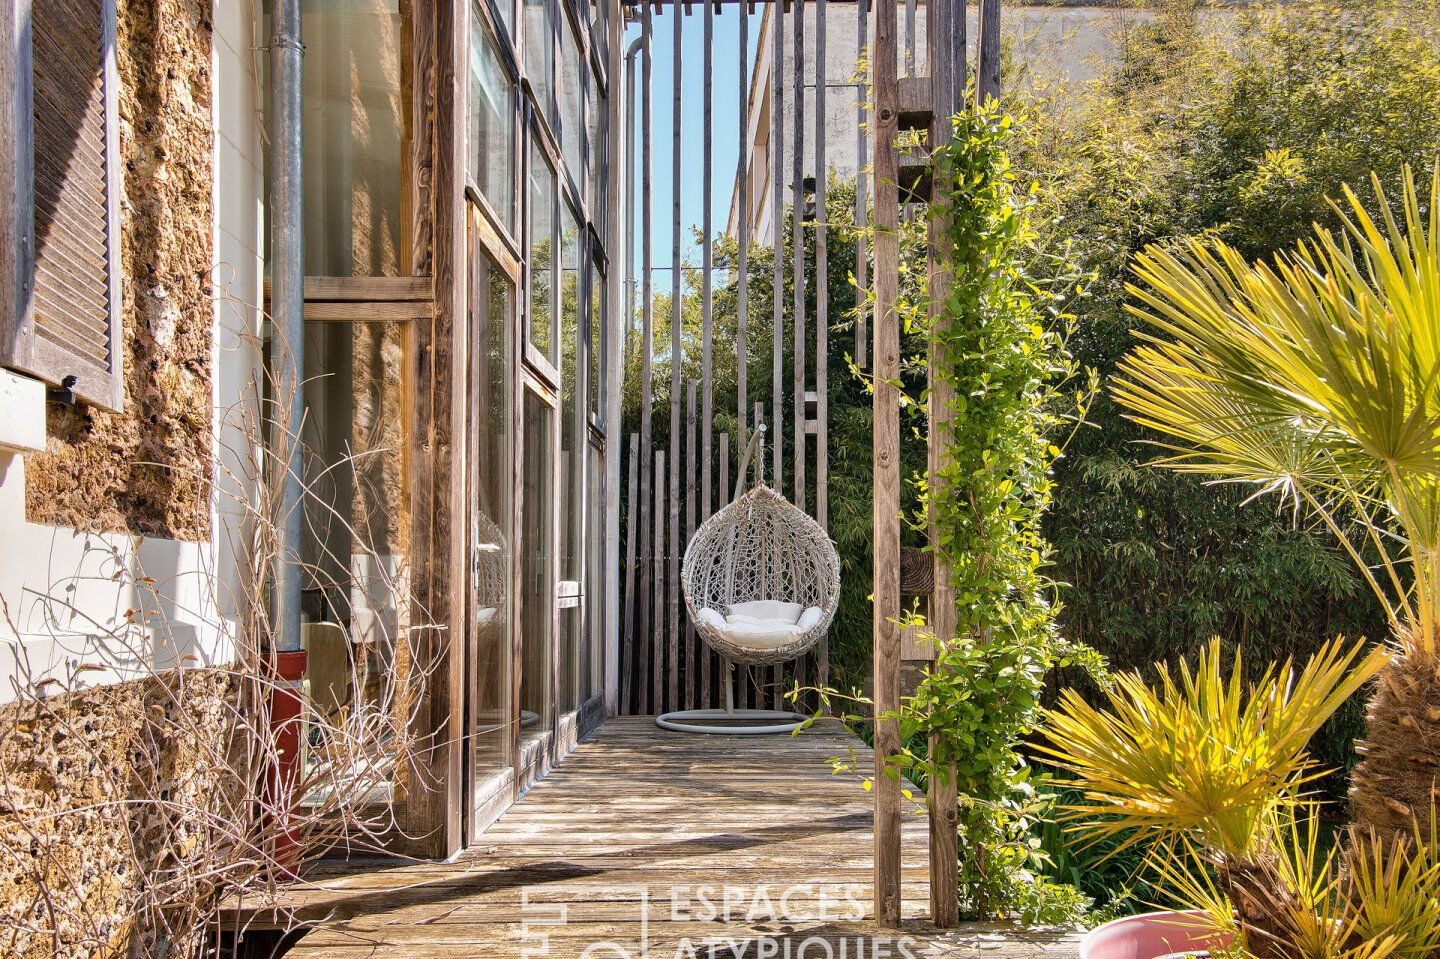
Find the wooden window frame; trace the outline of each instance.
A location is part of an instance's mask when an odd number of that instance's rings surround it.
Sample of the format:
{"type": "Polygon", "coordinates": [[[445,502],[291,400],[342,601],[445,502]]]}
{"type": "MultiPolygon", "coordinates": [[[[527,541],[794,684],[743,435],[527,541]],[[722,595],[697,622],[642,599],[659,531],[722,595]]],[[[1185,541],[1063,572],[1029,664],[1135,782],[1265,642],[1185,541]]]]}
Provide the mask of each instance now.
{"type": "Polygon", "coordinates": [[[11,0],[0,5],[0,89],[11,91],[0,144],[0,172],[9,181],[0,186],[0,235],[7,238],[0,246],[0,298],[9,306],[13,320],[0,323],[0,364],[58,385],[75,375],[74,392],[81,400],[118,412],[123,406],[123,335],[120,268],[120,212],[122,187],[118,141],[118,69],[116,59],[116,0],[100,0],[105,173],[106,259],[108,294],[109,361],[108,370],[37,335],[34,307],[36,255],[35,218],[35,146],[31,0],[11,0]]]}

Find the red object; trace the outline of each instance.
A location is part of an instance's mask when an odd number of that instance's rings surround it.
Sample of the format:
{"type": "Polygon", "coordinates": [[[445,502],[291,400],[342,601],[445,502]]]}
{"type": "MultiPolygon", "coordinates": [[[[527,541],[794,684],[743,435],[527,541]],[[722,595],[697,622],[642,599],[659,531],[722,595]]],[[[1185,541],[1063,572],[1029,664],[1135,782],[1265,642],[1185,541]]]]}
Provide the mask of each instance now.
{"type": "MultiPolygon", "coordinates": [[[[303,683],[307,662],[307,654],[304,650],[274,653],[276,681],[273,689],[270,716],[276,754],[271,773],[270,785],[272,810],[296,801],[295,791],[302,773],[301,769],[303,722],[303,683]]],[[[276,813],[277,820],[273,825],[273,860],[283,872],[293,877],[298,869],[300,840],[288,808],[283,812],[276,813]]]]}

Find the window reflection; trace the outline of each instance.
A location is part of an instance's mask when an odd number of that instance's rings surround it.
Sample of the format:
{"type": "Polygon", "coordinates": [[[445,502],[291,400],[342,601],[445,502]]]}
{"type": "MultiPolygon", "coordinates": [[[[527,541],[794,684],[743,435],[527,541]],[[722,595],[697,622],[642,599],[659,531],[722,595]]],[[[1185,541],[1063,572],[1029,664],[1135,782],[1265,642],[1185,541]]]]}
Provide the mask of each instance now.
{"type": "Polygon", "coordinates": [[[308,276],[396,275],[401,271],[404,121],[402,104],[404,53],[398,0],[303,0],[302,31],[305,40],[304,93],[305,260],[308,276]]]}
{"type": "Polygon", "coordinates": [[[553,256],[558,202],[556,180],[538,136],[532,136],[529,168],[529,253],[529,341],[552,365],[556,365],[553,313],[555,296],[555,260],[553,256]]]}
{"type": "Polygon", "coordinates": [[[477,0],[472,5],[470,52],[470,141],[472,146],[469,161],[471,178],[507,230],[514,231],[513,190],[516,136],[514,84],[504,65],[495,39],[479,8],[477,0]]]}

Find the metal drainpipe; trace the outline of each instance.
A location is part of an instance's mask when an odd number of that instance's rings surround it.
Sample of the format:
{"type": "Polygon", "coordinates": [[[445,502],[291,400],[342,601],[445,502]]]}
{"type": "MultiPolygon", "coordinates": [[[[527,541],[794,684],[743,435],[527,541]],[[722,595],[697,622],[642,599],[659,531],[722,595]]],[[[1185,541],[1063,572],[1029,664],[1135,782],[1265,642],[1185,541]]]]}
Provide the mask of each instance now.
{"type": "Polygon", "coordinates": [[[635,85],[636,59],[645,39],[643,32],[629,44],[625,54],[627,110],[625,167],[626,173],[626,187],[623,205],[626,228],[626,245],[624,253],[626,280],[626,312],[623,329],[624,335],[621,347],[622,363],[628,361],[625,351],[634,320],[637,280],[633,262],[635,243],[634,214],[635,179],[636,91],[635,85]]]}
{"type": "Polygon", "coordinates": [[[271,183],[271,285],[272,357],[277,423],[274,454],[285,462],[279,502],[280,542],[274,565],[271,600],[271,639],[274,672],[269,715],[275,752],[269,777],[269,800],[272,817],[272,863],[282,876],[293,876],[300,860],[301,841],[293,811],[298,802],[304,723],[304,680],[307,656],[302,647],[300,542],[303,528],[300,430],[304,413],[303,52],[301,37],[301,0],[273,0],[269,53],[271,76],[270,125],[274,174],[271,183]]]}
{"type": "Polygon", "coordinates": [[[286,460],[279,505],[280,545],[273,576],[271,639],[278,653],[301,650],[301,568],[298,560],[303,527],[300,429],[304,410],[304,340],[303,45],[301,41],[301,0],[274,0],[269,51],[271,78],[270,126],[272,139],[271,236],[271,302],[273,374],[279,420],[275,453],[286,460]]]}

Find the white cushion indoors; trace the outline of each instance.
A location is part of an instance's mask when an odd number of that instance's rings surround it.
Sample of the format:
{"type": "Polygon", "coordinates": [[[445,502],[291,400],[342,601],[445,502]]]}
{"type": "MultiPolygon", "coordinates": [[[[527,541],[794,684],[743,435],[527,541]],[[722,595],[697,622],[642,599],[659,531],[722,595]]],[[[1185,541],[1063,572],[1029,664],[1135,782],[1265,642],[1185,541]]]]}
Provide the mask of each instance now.
{"type": "Polygon", "coordinates": [[[804,610],[800,604],[773,600],[758,600],[732,604],[728,610],[731,615],[741,615],[764,621],[777,621],[789,624],[795,624],[804,610]]]}

